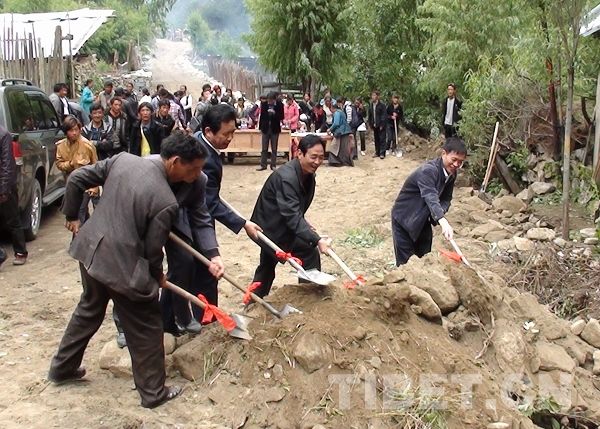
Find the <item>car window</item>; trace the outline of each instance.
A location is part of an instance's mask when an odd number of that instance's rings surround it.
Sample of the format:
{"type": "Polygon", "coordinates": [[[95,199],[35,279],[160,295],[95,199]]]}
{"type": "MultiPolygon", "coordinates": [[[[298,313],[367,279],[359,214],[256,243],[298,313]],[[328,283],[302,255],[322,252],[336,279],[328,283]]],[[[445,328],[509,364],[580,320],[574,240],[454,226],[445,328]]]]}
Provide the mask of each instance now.
{"type": "Polygon", "coordinates": [[[9,106],[10,116],[10,131],[16,133],[20,133],[24,131],[31,131],[36,129],[30,104],[28,97],[23,92],[17,91],[7,91],[7,101],[9,106]]]}
{"type": "Polygon", "coordinates": [[[46,129],[45,122],[44,114],[43,114],[39,99],[31,98],[29,99],[31,107],[34,123],[35,129],[46,129]]]}
{"type": "Polygon", "coordinates": [[[40,100],[40,104],[42,108],[47,126],[48,129],[53,128],[59,128],[59,121],[56,112],[54,108],[49,101],[44,99],[45,100],[40,100]]]}

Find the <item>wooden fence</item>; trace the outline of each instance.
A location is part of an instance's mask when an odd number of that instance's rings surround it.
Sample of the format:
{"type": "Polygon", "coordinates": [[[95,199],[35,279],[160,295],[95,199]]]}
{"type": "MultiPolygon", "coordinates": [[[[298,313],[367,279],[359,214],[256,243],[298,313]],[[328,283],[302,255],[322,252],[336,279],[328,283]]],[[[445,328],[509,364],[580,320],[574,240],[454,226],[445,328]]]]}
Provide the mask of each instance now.
{"type": "Polygon", "coordinates": [[[252,100],[256,100],[262,91],[262,81],[259,75],[251,71],[232,61],[224,60],[216,58],[208,58],[207,61],[209,75],[215,79],[221,82],[228,88],[240,91],[252,100]]]}
{"type": "Polygon", "coordinates": [[[10,28],[5,29],[4,34],[0,35],[0,72],[2,78],[16,78],[29,80],[49,94],[53,92],[54,83],[67,81],[68,60],[63,58],[62,45],[62,33],[61,26],[56,26],[54,45],[51,53],[44,52],[40,40],[31,33],[25,37],[15,36],[10,28]]]}

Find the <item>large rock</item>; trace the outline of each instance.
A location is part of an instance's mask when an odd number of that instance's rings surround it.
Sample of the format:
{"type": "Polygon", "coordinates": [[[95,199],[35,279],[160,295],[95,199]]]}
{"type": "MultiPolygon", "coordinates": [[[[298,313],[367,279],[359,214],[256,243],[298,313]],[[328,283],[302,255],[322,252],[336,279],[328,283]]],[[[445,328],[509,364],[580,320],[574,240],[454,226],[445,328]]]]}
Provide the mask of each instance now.
{"type": "Polygon", "coordinates": [[[582,319],[580,319],[575,321],[570,325],[570,329],[573,334],[577,336],[579,336],[583,331],[586,325],[586,322],[582,319]]]}
{"type": "Polygon", "coordinates": [[[432,282],[427,284],[421,283],[418,287],[428,293],[444,315],[456,310],[460,304],[459,296],[456,290],[449,280],[443,283],[432,282]]]}
{"type": "Polygon", "coordinates": [[[547,371],[558,370],[563,372],[572,373],[576,367],[576,363],[569,355],[563,347],[555,344],[544,342],[538,342],[536,345],[537,354],[540,359],[540,370],[547,371]]]}
{"type": "Polygon", "coordinates": [[[479,210],[484,211],[489,209],[490,205],[477,196],[473,196],[464,200],[465,204],[465,209],[470,210],[479,210]]]}
{"type": "Polygon", "coordinates": [[[518,237],[515,236],[513,239],[516,249],[521,252],[529,252],[534,250],[535,248],[535,243],[529,239],[528,238],[518,237]]]}
{"type": "Polygon", "coordinates": [[[524,366],[526,355],[526,345],[522,335],[518,327],[505,319],[499,319],[496,323],[496,330],[493,339],[494,348],[496,352],[496,358],[502,371],[507,372],[521,371],[524,366]]]}
{"type": "Polygon", "coordinates": [[[584,228],[579,231],[580,235],[585,239],[586,238],[592,238],[597,236],[597,232],[595,228],[584,228]]]}
{"type": "Polygon", "coordinates": [[[553,184],[544,182],[535,182],[530,185],[529,189],[536,195],[543,195],[549,193],[554,192],[556,188],[553,184]]]}
{"type": "Polygon", "coordinates": [[[533,191],[529,188],[526,188],[518,194],[515,196],[519,199],[527,204],[531,202],[533,199],[535,195],[533,191]]]}
{"type": "Polygon", "coordinates": [[[596,375],[600,375],[600,350],[596,350],[593,354],[593,359],[594,363],[593,368],[593,374],[596,375]]]}
{"type": "Polygon", "coordinates": [[[597,320],[592,318],[588,322],[582,332],[580,336],[584,340],[589,344],[597,348],[600,348],[600,322],[597,320]]]}
{"type": "Polygon", "coordinates": [[[333,357],[333,353],[332,349],[326,341],[319,335],[313,333],[305,332],[298,339],[293,351],[293,355],[296,360],[305,371],[311,373],[325,366],[331,362],[333,357]]]}
{"type": "Polygon", "coordinates": [[[495,209],[500,211],[505,210],[509,211],[514,214],[519,214],[517,213],[523,212],[527,209],[527,205],[520,199],[514,196],[505,196],[495,199],[492,203],[492,205],[495,209]]]}
{"type": "Polygon", "coordinates": [[[104,346],[100,354],[99,363],[100,368],[110,371],[114,376],[122,378],[128,378],[132,377],[131,362],[131,358],[127,347],[120,349],[115,341],[111,340],[104,346]]]}
{"type": "Polygon", "coordinates": [[[203,334],[177,348],[171,355],[173,359],[173,365],[185,379],[192,381],[204,380],[212,376],[214,371],[218,367],[225,355],[228,347],[227,342],[222,341],[222,335],[221,327],[215,323],[203,328],[203,334]]]}
{"type": "Polygon", "coordinates": [[[508,231],[503,230],[499,231],[493,231],[487,234],[483,237],[485,241],[492,243],[501,241],[511,237],[512,234],[508,231]]]}
{"type": "Polygon", "coordinates": [[[408,300],[412,304],[412,308],[417,314],[421,315],[427,319],[441,324],[442,316],[442,312],[433,299],[427,292],[415,286],[410,286],[409,289],[410,290],[408,300]]]}
{"type": "Polygon", "coordinates": [[[174,336],[172,334],[168,333],[164,333],[163,337],[163,341],[164,345],[165,355],[169,355],[173,353],[175,351],[176,347],[176,340],[174,336]]]}
{"type": "Polygon", "coordinates": [[[527,236],[530,240],[541,241],[553,241],[557,233],[553,230],[548,228],[532,228],[527,231],[527,236]]]}
{"type": "Polygon", "coordinates": [[[493,232],[505,231],[505,226],[500,223],[494,220],[490,220],[486,223],[476,227],[471,231],[470,235],[475,238],[482,238],[493,232]]]}

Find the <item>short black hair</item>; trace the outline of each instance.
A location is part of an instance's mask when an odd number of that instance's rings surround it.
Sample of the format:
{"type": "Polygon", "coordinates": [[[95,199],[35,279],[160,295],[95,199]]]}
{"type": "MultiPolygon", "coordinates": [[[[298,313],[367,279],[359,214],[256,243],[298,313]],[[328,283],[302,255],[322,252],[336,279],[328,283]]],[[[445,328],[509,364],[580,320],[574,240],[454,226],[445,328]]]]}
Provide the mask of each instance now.
{"type": "Polygon", "coordinates": [[[183,162],[189,163],[199,159],[205,159],[208,157],[208,153],[205,147],[196,138],[191,135],[187,135],[178,130],[172,132],[170,136],[163,140],[161,144],[161,150],[160,154],[163,159],[169,159],[175,156],[179,156],[183,162]]]}
{"type": "Polygon", "coordinates": [[[186,92],[187,90],[187,86],[183,84],[179,86],[185,88],[186,92]]]}
{"type": "Polygon", "coordinates": [[[211,90],[212,88],[210,84],[207,83],[202,86],[202,92],[204,92],[208,90],[211,90]]]}
{"type": "MultiPolygon", "coordinates": [[[[162,100],[159,100],[158,105],[159,109],[161,106],[166,106],[170,107],[170,101],[165,99],[161,99],[162,100]]],[[[147,103],[146,101],[145,103],[147,103]]]]}
{"type": "Polygon", "coordinates": [[[91,83],[93,83],[93,79],[87,79],[85,82],[85,86],[87,86],[91,83]]]}
{"type": "Polygon", "coordinates": [[[90,108],[90,113],[96,111],[96,110],[100,110],[104,111],[104,109],[100,102],[94,102],[90,108]]]}
{"type": "Polygon", "coordinates": [[[144,103],[140,103],[137,110],[139,114],[140,111],[141,113],[141,109],[145,107],[149,109],[152,113],[154,110],[152,104],[148,102],[142,102],[144,103]]]}
{"type": "Polygon", "coordinates": [[[120,96],[116,96],[116,94],[110,101],[111,106],[116,102],[121,102],[119,103],[123,104],[123,100],[120,96]]]}
{"type": "Polygon", "coordinates": [[[457,137],[450,137],[445,140],[444,146],[443,144],[442,149],[447,153],[455,152],[455,153],[467,156],[467,148],[465,142],[461,138],[457,137]]]}
{"type": "Polygon", "coordinates": [[[66,83],[56,83],[54,86],[53,90],[57,93],[58,92],[63,88],[68,89],[68,85],[67,87],[66,83]]]}
{"type": "Polygon", "coordinates": [[[210,106],[202,118],[201,128],[203,132],[207,127],[214,133],[218,133],[223,123],[225,123],[236,120],[236,113],[234,108],[231,105],[222,103],[220,104],[210,106]]]}
{"type": "Polygon", "coordinates": [[[142,90],[142,94],[147,95],[149,96],[150,94],[149,89],[145,87],[142,90]]]}
{"type": "Polygon", "coordinates": [[[75,116],[71,115],[67,115],[64,119],[62,125],[62,130],[65,134],[70,130],[77,127],[80,129],[82,128],[82,125],[79,119],[75,116]]]}
{"type": "Polygon", "coordinates": [[[125,92],[124,88],[120,87],[119,87],[114,90],[116,98],[117,97],[124,97],[125,93],[125,92]]]}
{"type": "Polygon", "coordinates": [[[164,88],[164,85],[162,84],[157,84],[156,89],[157,93],[161,88],[164,88]]]}
{"type": "Polygon", "coordinates": [[[158,96],[162,98],[168,97],[169,96],[169,92],[164,87],[158,90],[158,96]]]}
{"type": "Polygon", "coordinates": [[[325,150],[325,143],[322,138],[315,134],[308,134],[300,140],[299,145],[299,149],[305,156],[308,150],[315,146],[319,144],[323,146],[323,150],[325,150]]]}
{"type": "Polygon", "coordinates": [[[457,87],[455,83],[450,83],[446,86],[448,87],[452,87],[455,91],[457,88],[457,87]]]}
{"type": "Polygon", "coordinates": [[[267,94],[267,100],[276,100],[278,96],[278,93],[274,91],[272,91],[267,94]]]}
{"type": "Polygon", "coordinates": [[[113,85],[114,85],[112,80],[106,80],[105,82],[104,80],[103,87],[105,88],[111,86],[109,87],[113,87],[113,85]]]}

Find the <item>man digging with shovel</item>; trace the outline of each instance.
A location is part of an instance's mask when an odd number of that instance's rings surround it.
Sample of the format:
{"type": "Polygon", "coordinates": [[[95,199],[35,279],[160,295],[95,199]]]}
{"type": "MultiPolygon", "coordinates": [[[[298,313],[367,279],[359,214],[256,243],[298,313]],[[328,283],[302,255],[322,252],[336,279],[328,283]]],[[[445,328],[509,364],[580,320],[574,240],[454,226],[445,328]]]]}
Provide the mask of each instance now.
{"type": "Polygon", "coordinates": [[[448,241],[453,241],[453,230],[445,216],[450,207],[457,173],[467,156],[467,151],[464,141],[456,137],[451,137],[446,140],[442,148],[442,154],[439,158],[426,162],[410,174],[403,185],[392,209],[392,227],[396,266],[405,265],[412,255],[416,255],[420,258],[431,251],[432,240],[433,236],[431,225],[440,224],[444,236],[448,241]]]}
{"type": "Polygon", "coordinates": [[[275,278],[275,269],[278,262],[284,262],[288,259],[297,258],[302,261],[304,270],[321,269],[320,253],[326,254],[331,244],[331,240],[320,237],[304,217],[312,202],[315,190],[315,172],[323,164],[325,153],[324,143],[317,135],[308,135],[300,141],[298,158],[292,160],[272,173],[264,184],[254,208],[251,220],[262,227],[265,235],[282,248],[285,253],[276,255],[273,250],[261,241],[257,242],[261,245],[260,261],[255,273],[253,283],[260,282],[260,287],[254,292],[261,297],[268,295],[275,278]]]}

